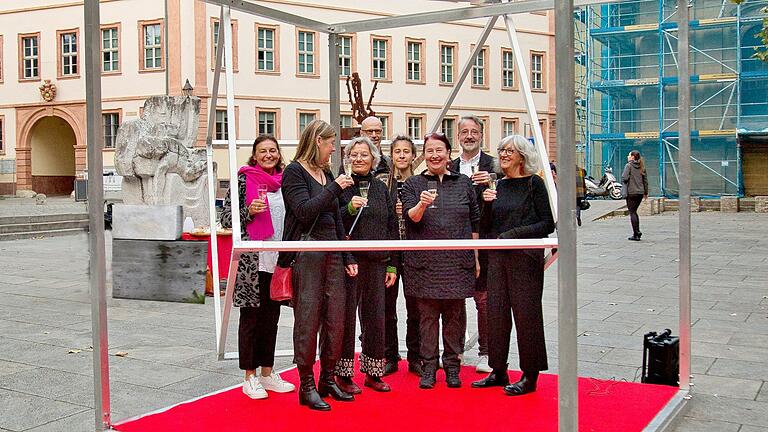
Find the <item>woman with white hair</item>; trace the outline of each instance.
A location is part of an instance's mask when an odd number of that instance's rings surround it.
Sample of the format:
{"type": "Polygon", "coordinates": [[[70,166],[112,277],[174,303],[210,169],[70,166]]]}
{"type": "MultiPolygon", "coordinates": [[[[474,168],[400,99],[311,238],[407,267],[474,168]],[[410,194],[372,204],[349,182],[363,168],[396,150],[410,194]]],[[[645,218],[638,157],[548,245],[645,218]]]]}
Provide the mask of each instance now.
{"type": "MultiPolygon", "coordinates": [[[[385,367],[385,289],[395,289],[396,271],[399,254],[393,251],[362,251],[352,253],[358,264],[358,273],[356,277],[346,279],[346,304],[341,358],[337,362],[335,370],[337,385],[346,393],[357,394],[362,390],[353,382],[356,323],[358,308],[362,333],[362,351],[359,357],[361,372],[365,374],[364,385],[376,391],[387,392],[391,389],[382,379],[385,367]]],[[[359,137],[352,140],[344,150],[345,165],[351,166],[351,174],[354,184],[343,191],[339,199],[344,227],[349,239],[358,240],[394,240],[399,238],[398,223],[391,195],[385,183],[375,177],[373,169],[378,166],[381,156],[377,148],[368,137],[359,137]]]]}
{"type": "MultiPolygon", "coordinates": [[[[539,372],[548,368],[543,324],[542,299],[544,276],[544,249],[489,250],[488,290],[489,364],[493,370],[485,379],[475,382],[471,385],[477,388],[503,386],[506,395],[517,396],[535,391],[539,372]],[[508,384],[507,363],[512,325],[511,311],[516,325],[520,367],[523,373],[519,382],[508,384]]],[[[544,238],[554,231],[555,226],[544,181],[534,173],[538,170],[539,158],[532,144],[523,136],[515,135],[504,138],[498,146],[499,166],[505,177],[498,181],[496,188],[488,188],[483,193],[483,205],[480,224],[495,238],[510,239],[523,239],[544,238]]]]}

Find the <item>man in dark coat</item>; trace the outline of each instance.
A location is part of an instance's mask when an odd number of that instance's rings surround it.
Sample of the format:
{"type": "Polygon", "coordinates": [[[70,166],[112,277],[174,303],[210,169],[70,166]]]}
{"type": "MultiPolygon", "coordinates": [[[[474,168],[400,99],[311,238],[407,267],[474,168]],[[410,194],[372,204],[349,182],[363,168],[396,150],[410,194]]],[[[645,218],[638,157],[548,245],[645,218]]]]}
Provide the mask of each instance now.
{"type": "MultiPolygon", "coordinates": [[[[488,186],[490,179],[489,174],[496,170],[496,158],[482,151],[483,135],[483,121],[473,115],[463,116],[459,121],[459,140],[462,150],[458,158],[454,159],[449,167],[451,171],[463,174],[472,179],[477,193],[477,201],[482,203],[482,193],[488,186]]],[[[487,288],[486,284],[487,272],[487,253],[484,249],[478,252],[481,269],[480,275],[476,282],[474,296],[477,312],[477,318],[479,354],[479,361],[476,367],[476,372],[487,373],[492,372],[488,362],[487,329],[487,288]]],[[[487,238],[486,233],[480,232],[480,238],[487,238]]]]}

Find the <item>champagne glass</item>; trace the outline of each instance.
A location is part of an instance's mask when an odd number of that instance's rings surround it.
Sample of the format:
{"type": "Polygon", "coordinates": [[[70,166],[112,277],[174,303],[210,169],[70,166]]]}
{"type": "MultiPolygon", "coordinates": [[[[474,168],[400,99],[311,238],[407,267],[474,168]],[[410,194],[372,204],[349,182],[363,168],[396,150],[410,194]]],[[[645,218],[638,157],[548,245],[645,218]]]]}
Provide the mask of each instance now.
{"type": "Polygon", "coordinates": [[[496,189],[497,178],[497,174],[495,173],[490,173],[489,175],[490,179],[489,184],[488,186],[490,190],[495,191],[496,189]]]}
{"type": "MultiPolygon", "coordinates": [[[[436,181],[428,181],[427,186],[428,192],[436,198],[434,199],[436,199],[438,191],[438,182],[436,181]]],[[[427,208],[436,208],[436,207],[433,200],[433,204],[432,204],[427,208]]]]}
{"type": "Polygon", "coordinates": [[[268,189],[266,184],[259,184],[257,188],[258,188],[258,195],[259,199],[266,202],[267,194],[268,189]]]}
{"type": "Polygon", "coordinates": [[[344,160],[344,172],[347,176],[351,177],[352,175],[352,164],[351,160],[347,158],[347,159],[344,160]]]}
{"type": "MultiPolygon", "coordinates": [[[[470,165],[471,171],[471,177],[472,177],[477,173],[479,168],[478,165],[479,164],[472,164],[470,165]]],[[[475,185],[477,184],[473,179],[473,185],[475,185]]]]}
{"type": "MultiPolygon", "coordinates": [[[[359,183],[360,196],[365,199],[369,198],[368,197],[369,188],[370,186],[368,181],[363,181],[362,179],[359,183]]],[[[367,203],[364,207],[368,207],[367,203]]]]}

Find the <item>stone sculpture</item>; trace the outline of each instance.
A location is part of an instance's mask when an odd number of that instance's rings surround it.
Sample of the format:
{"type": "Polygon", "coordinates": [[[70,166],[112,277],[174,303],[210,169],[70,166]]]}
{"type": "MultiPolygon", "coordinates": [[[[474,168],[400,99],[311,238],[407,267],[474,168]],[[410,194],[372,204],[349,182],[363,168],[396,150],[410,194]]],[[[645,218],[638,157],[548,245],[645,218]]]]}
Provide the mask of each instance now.
{"type": "Polygon", "coordinates": [[[209,205],[206,148],[195,148],[194,144],[198,133],[198,122],[200,107],[200,99],[192,96],[155,96],[146,100],[141,118],[123,123],[119,129],[116,139],[115,166],[117,173],[122,176],[122,196],[124,204],[169,205],[179,205],[183,207],[184,217],[190,216],[196,225],[207,225],[209,221],[209,205]]]}

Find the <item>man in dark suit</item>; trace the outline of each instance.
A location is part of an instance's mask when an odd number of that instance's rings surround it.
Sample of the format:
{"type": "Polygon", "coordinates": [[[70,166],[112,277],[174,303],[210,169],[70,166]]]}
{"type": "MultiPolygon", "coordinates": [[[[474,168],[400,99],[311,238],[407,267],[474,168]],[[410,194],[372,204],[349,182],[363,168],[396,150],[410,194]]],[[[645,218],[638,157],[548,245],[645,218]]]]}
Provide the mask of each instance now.
{"type": "MultiPolygon", "coordinates": [[[[482,151],[483,135],[483,121],[473,115],[463,116],[459,121],[459,140],[462,150],[458,158],[452,161],[449,170],[466,175],[472,179],[477,193],[478,203],[482,203],[482,192],[487,188],[490,181],[490,173],[495,172],[496,158],[482,151]]],[[[476,367],[477,372],[488,373],[492,371],[488,364],[487,303],[487,289],[486,282],[488,261],[486,250],[479,250],[479,258],[481,270],[480,275],[476,282],[474,297],[477,311],[477,318],[479,353],[479,361],[476,367]]],[[[484,233],[480,232],[480,238],[488,238],[484,233]]]]}

